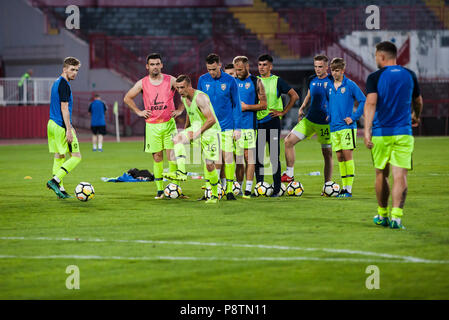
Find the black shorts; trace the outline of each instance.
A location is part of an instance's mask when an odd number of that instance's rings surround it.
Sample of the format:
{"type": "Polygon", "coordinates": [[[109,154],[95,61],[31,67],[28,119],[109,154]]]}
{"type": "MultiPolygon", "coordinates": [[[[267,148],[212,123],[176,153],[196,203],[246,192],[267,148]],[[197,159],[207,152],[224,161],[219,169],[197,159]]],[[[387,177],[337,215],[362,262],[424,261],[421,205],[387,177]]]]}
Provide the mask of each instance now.
{"type": "Polygon", "coordinates": [[[106,133],[106,127],[104,126],[91,126],[92,133],[95,135],[99,134],[101,135],[105,135],[106,133]]]}

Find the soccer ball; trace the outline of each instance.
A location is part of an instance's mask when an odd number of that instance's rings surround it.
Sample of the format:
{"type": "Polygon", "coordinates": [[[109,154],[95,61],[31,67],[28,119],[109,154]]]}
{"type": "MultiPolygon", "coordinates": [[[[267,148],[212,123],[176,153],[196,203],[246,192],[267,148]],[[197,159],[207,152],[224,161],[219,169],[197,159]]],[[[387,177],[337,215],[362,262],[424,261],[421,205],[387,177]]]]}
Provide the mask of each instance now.
{"type": "Polygon", "coordinates": [[[340,188],[340,186],[336,183],[332,181],[329,181],[324,184],[322,192],[327,196],[330,197],[335,197],[339,194],[340,188]]]}
{"type": "Polygon", "coordinates": [[[254,191],[256,196],[263,196],[270,197],[273,193],[274,190],[272,185],[266,182],[259,182],[255,185],[255,189],[254,191]]]}
{"type": "Polygon", "coordinates": [[[235,181],[234,180],[233,185],[232,191],[235,196],[238,196],[240,194],[241,190],[241,186],[239,182],[235,181]]]}
{"type": "MultiPolygon", "coordinates": [[[[218,184],[217,187],[218,199],[221,200],[225,195],[225,191],[222,187],[221,184],[218,184]]],[[[206,199],[210,199],[212,194],[211,188],[210,186],[204,190],[204,196],[206,199]]]]}
{"type": "Polygon", "coordinates": [[[290,196],[302,196],[304,189],[302,185],[299,181],[293,181],[289,183],[287,187],[287,194],[290,196]]]}
{"type": "Polygon", "coordinates": [[[75,194],[77,199],[84,202],[94,198],[95,193],[94,188],[90,183],[86,182],[81,182],[76,186],[75,190],[75,194]]]}
{"type": "Polygon", "coordinates": [[[180,186],[174,183],[170,183],[165,187],[164,192],[165,197],[166,197],[170,199],[175,199],[179,197],[182,193],[182,190],[180,186]]]}
{"type": "Polygon", "coordinates": [[[279,196],[282,196],[286,193],[287,187],[284,183],[281,183],[281,188],[279,192],[279,196]]]}

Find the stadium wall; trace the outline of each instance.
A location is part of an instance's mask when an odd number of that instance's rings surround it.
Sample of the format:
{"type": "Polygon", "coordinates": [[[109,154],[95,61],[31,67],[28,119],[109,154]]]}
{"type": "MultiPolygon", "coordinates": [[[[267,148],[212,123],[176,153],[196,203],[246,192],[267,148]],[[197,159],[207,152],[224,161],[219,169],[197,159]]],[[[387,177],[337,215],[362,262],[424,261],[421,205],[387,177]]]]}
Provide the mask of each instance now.
{"type": "Polygon", "coordinates": [[[44,105],[35,106],[29,105],[31,106],[16,106],[0,107],[0,139],[31,138],[46,138],[47,134],[47,126],[49,111],[49,105],[44,105]]]}

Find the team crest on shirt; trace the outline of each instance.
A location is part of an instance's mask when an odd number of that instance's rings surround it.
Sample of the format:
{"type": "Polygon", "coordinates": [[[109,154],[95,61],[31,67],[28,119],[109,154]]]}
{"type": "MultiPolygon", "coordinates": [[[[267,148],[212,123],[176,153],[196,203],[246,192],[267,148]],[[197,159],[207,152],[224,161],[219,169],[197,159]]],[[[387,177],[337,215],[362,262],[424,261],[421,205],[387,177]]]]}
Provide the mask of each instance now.
{"type": "Polygon", "coordinates": [[[223,91],[226,90],[226,84],[222,83],[224,84],[221,84],[221,88],[223,91]]]}
{"type": "Polygon", "coordinates": [[[329,83],[325,82],[324,85],[325,90],[327,88],[327,84],[329,83]]]}
{"type": "Polygon", "coordinates": [[[344,86],[341,90],[341,93],[344,94],[346,90],[346,89],[344,86]]]}
{"type": "Polygon", "coordinates": [[[249,89],[251,85],[251,83],[247,82],[245,85],[245,89],[249,89]]]}

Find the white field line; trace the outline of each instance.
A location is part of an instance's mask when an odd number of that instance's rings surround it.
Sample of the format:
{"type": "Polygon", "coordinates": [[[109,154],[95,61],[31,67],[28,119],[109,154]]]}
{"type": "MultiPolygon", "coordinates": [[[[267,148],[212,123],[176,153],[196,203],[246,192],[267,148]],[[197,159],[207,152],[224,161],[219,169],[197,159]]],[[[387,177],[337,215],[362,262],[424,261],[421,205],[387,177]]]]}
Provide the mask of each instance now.
{"type": "MultiPolygon", "coordinates": [[[[449,264],[449,260],[433,260],[425,259],[409,256],[394,255],[390,254],[356,250],[323,248],[316,248],[281,246],[276,245],[246,244],[214,243],[187,241],[172,241],[150,240],[134,240],[94,239],[68,238],[32,237],[0,237],[0,240],[46,241],[99,242],[132,243],[147,244],[155,244],[193,246],[231,247],[236,248],[250,248],[267,249],[291,251],[302,251],[315,252],[320,251],[330,253],[340,253],[344,254],[368,256],[380,258],[386,258],[392,260],[391,262],[420,263],[439,264],[449,264]]],[[[264,260],[279,260],[283,261],[294,260],[336,261],[373,261],[368,259],[336,258],[300,257],[258,257],[252,258],[212,257],[119,257],[115,257],[121,260],[136,260],[140,259],[145,260],[215,260],[241,261],[264,260]]],[[[50,259],[59,257],[63,258],[72,257],[98,257],[98,259],[114,259],[114,257],[66,255],[50,256],[28,256],[0,255],[0,258],[17,257],[36,259],[44,259],[43,257],[50,259]]],[[[381,260],[385,262],[389,262],[389,260],[381,260]]]]}
{"type": "Polygon", "coordinates": [[[315,261],[338,262],[352,262],[371,263],[375,262],[392,263],[408,263],[412,261],[400,260],[365,259],[343,258],[328,258],[306,257],[246,257],[241,258],[233,257],[186,257],[174,256],[132,257],[110,256],[84,255],[57,255],[35,256],[4,255],[3,255],[0,255],[0,259],[32,259],[36,260],[47,259],[68,259],[91,260],[108,260],[141,261],[167,260],[176,261],[315,261]]]}

